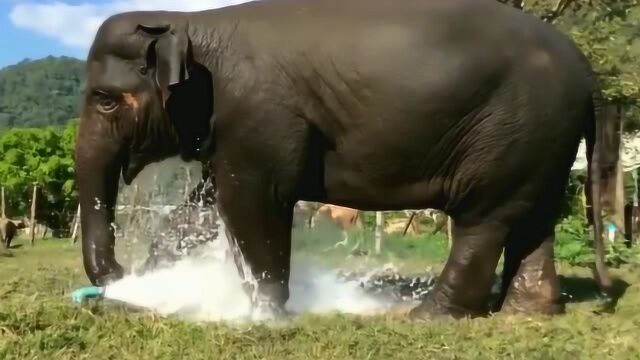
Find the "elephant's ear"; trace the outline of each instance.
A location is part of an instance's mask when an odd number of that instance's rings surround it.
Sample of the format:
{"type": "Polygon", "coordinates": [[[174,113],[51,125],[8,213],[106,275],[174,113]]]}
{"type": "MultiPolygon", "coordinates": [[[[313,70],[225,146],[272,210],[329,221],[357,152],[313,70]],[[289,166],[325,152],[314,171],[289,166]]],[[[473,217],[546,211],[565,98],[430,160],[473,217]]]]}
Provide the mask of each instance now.
{"type": "Polygon", "coordinates": [[[147,51],[147,56],[148,66],[155,68],[155,79],[157,86],[161,89],[164,103],[169,95],[169,87],[189,79],[189,74],[188,65],[190,61],[191,44],[187,33],[187,29],[175,29],[172,25],[150,26],[142,25],[138,25],[138,30],[154,38],[147,51]]]}

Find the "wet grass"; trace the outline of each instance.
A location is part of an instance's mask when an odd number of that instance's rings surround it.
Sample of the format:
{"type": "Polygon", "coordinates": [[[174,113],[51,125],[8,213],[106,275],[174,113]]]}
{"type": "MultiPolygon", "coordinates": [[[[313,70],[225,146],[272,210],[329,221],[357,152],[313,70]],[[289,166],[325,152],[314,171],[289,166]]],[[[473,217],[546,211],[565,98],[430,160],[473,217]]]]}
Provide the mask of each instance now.
{"type": "MultiPolygon", "coordinates": [[[[640,269],[627,266],[611,271],[631,284],[620,301],[615,314],[596,315],[592,312],[596,307],[596,295],[590,273],[585,269],[563,266],[559,267],[567,290],[574,296],[566,315],[553,318],[497,315],[491,318],[470,320],[440,320],[422,324],[411,323],[399,316],[360,317],[339,315],[327,316],[303,316],[288,324],[276,327],[250,326],[235,328],[218,324],[193,324],[174,319],[164,319],[145,312],[128,310],[120,306],[97,304],[78,306],[71,303],[68,296],[73,289],[87,284],[81,265],[80,248],[63,241],[39,241],[33,249],[28,245],[11,250],[11,255],[0,255],[0,359],[306,359],[638,359],[640,352],[640,269]]],[[[427,251],[429,246],[437,246],[437,238],[432,244],[412,244],[392,243],[389,238],[388,247],[397,259],[404,254],[406,262],[420,263],[405,254],[427,251]]],[[[447,248],[440,244],[440,256],[430,255],[429,261],[443,261],[447,248]]],[[[342,255],[329,252],[322,257],[331,264],[342,255]]],[[[298,237],[296,245],[305,249],[303,242],[314,243],[314,239],[298,237]]],[[[390,253],[372,261],[383,263],[394,257],[390,253]]]]}

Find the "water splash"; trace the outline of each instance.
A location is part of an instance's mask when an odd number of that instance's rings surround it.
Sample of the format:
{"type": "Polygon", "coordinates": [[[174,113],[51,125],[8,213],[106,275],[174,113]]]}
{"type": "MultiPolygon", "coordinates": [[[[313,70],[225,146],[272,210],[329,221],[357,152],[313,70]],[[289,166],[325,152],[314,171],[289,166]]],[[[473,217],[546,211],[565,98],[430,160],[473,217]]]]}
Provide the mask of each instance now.
{"type": "MultiPolygon", "coordinates": [[[[168,267],[150,272],[140,276],[130,275],[106,288],[105,297],[149,309],[163,315],[175,315],[197,321],[245,321],[254,319],[250,299],[244,291],[241,278],[230,254],[226,232],[219,228],[218,239],[209,244],[210,248],[199,256],[188,257],[168,267]]],[[[293,313],[321,313],[338,312],[356,314],[373,314],[383,312],[392,305],[388,302],[368,294],[360,287],[361,279],[346,281],[337,277],[339,273],[295,259],[292,263],[290,286],[290,298],[286,308],[293,313]]],[[[250,275],[245,272],[245,278],[254,281],[250,275]]],[[[220,226],[224,228],[224,223],[220,221],[220,226]]]]}

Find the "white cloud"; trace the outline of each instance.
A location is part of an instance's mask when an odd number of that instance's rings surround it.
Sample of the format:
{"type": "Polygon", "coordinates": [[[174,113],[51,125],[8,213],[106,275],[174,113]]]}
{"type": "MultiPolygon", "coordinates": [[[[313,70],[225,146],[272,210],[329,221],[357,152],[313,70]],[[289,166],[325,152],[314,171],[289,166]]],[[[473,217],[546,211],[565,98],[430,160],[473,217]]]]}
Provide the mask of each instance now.
{"type": "Polygon", "coordinates": [[[69,47],[87,50],[91,43],[100,24],[108,17],[114,14],[127,11],[148,10],[196,11],[223,7],[251,1],[252,0],[112,0],[101,4],[89,3],[71,5],[64,2],[54,1],[45,3],[33,2],[20,2],[15,5],[9,15],[11,20],[15,26],[48,36],[69,47]]]}

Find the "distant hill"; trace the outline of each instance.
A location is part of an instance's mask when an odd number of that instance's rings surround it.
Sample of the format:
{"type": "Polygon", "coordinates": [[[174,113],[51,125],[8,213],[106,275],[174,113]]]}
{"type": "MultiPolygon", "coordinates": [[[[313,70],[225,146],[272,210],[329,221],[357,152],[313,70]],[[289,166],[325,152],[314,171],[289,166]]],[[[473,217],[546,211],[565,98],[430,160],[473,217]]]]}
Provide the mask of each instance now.
{"type": "Polygon", "coordinates": [[[56,57],[51,56],[36,60],[24,60],[17,64],[0,69],[0,128],[15,127],[34,127],[63,125],[72,118],[78,117],[80,95],[84,86],[84,61],[69,57],[56,57]]]}

